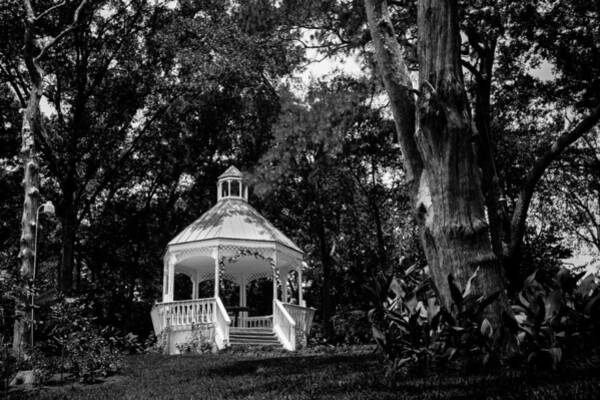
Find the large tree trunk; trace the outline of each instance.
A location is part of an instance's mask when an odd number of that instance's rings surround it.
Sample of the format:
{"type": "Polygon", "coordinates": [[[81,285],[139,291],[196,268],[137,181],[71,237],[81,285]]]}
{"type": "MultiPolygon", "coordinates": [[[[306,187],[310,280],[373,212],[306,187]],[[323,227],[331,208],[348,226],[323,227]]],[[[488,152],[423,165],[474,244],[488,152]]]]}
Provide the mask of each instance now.
{"type": "MultiPolygon", "coordinates": [[[[504,289],[505,285],[501,267],[492,249],[489,231],[485,216],[480,174],[473,145],[473,132],[469,107],[464,87],[460,54],[460,38],[456,0],[421,0],[418,7],[419,51],[419,95],[417,107],[418,128],[416,134],[419,150],[422,156],[431,205],[424,213],[423,241],[436,285],[446,306],[451,302],[448,276],[453,275],[460,285],[464,285],[477,267],[481,267],[481,272],[476,282],[480,293],[487,294],[504,289]]],[[[491,316],[497,324],[501,323],[500,315],[491,311],[491,316]]]]}
{"type": "MultiPolygon", "coordinates": [[[[20,264],[20,277],[24,282],[32,278],[34,263],[36,216],[39,200],[39,166],[35,143],[35,131],[40,129],[40,99],[42,95],[42,84],[43,80],[41,70],[35,62],[33,56],[33,34],[31,26],[27,25],[25,32],[25,38],[24,56],[29,73],[31,84],[27,106],[24,112],[21,133],[22,142],[21,155],[24,172],[23,186],[24,192],[24,198],[21,225],[20,250],[19,254],[20,264]]],[[[19,357],[23,354],[23,347],[25,340],[27,299],[24,295],[18,297],[16,301],[15,318],[13,340],[13,353],[19,357]]]]}
{"type": "MultiPolygon", "coordinates": [[[[419,53],[419,92],[416,108],[416,131],[408,132],[409,125],[397,123],[404,157],[410,166],[422,164],[423,168],[415,205],[421,229],[421,239],[434,282],[439,292],[442,304],[451,310],[452,300],[448,280],[449,275],[453,276],[462,290],[476,268],[481,267],[474,289],[476,294],[487,295],[499,290],[504,292],[505,282],[501,267],[492,249],[489,230],[485,216],[480,173],[474,148],[470,111],[464,87],[460,55],[460,40],[456,0],[420,0],[418,7],[419,53]],[[413,145],[419,150],[416,156],[413,145]],[[409,158],[419,157],[418,161],[409,158]]],[[[379,66],[391,103],[394,116],[412,112],[411,107],[402,105],[414,101],[409,91],[398,89],[398,86],[408,87],[407,74],[387,9],[385,0],[365,0],[366,8],[379,66]],[[396,100],[401,96],[406,97],[403,102],[396,100]]],[[[495,328],[502,326],[501,313],[507,306],[503,295],[494,305],[488,308],[486,315],[495,328]]]]}

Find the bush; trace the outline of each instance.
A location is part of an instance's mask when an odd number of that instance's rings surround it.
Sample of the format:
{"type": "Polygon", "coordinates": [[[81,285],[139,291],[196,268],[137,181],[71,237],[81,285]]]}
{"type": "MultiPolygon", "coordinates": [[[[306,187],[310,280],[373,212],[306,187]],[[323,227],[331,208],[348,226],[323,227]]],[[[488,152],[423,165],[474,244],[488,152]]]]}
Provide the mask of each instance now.
{"type": "Polygon", "coordinates": [[[348,345],[363,344],[372,342],[371,325],[368,318],[367,312],[360,310],[346,310],[336,313],[333,318],[332,317],[336,344],[337,343],[348,345]]]}
{"type": "MultiPolygon", "coordinates": [[[[451,311],[439,305],[427,275],[410,268],[402,276],[379,276],[368,290],[372,295],[375,306],[369,313],[374,338],[387,360],[386,374],[390,378],[405,374],[412,368],[451,365],[458,368],[487,366],[491,359],[499,362],[494,341],[496,336],[490,323],[484,316],[484,309],[498,297],[500,292],[485,296],[474,296],[471,292],[471,287],[477,277],[478,270],[471,276],[463,293],[459,290],[452,276],[448,276],[453,302],[451,311]]],[[[514,340],[507,340],[518,344],[511,360],[556,369],[566,353],[571,356],[580,355],[600,344],[600,290],[595,277],[591,275],[577,284],[583,274],[576,274],[564,269],[559,271],[550,283],[539,283],[535,272],[526,279],[517,300],[513,301],[514,316],[507,313],[503,316],[506,329],[501,335],[511,335],[514,340]]]]}
{"type": "Polygon", "coordinates": [[[600,321],[600,290],[595,275],[589,275],[580,282],[578,282],[585,273],[575,274],[563,268],[556,275],[552,282],[544,284],[537,279],[537,271],[527,277],[515,303],[512,307],[518,324],[515,330],[522,355],[527,362],[539,366],[551,365],[555,369],[565,356],[575,356],[599,345],[600,321]]]}
{"type": "Polygon", "coordinates": [[[191,332],[184,342],[178,343],[177,342],[176,347],[180,354],[187,354],[191,353],[200,354],[212,351],[212,342],[208,336],[203,333],[201,324],[192,324],[191,332]]]}
{"type": "Polygon", "coordinates": [[[120,369],[122,361],[122,352],[130,353],[140,351],[142,347],[134,334],[121,335],[116,329],[109,327],[101,329],[94,324],[95,318],[91,317],[91,308],[82,298],[64,298],[51,307],[46,323],[41,324],[40,337],[45,338],[35,347],[30,360],[32,368],[37,372],[41,381],[47,381],[51,376],[50,372],[66,373],[71,374],[82,382],[93,382],[101,376],[105,376],[115,373],[120,369]]]}

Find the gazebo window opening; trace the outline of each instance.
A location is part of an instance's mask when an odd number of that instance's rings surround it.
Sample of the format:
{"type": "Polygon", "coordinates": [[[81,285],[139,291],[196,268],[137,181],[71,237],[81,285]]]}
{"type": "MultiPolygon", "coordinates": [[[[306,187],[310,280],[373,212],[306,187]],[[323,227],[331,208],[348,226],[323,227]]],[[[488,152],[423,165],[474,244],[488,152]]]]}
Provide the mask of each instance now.
{"type": "Polygon", "coordinates": [[[239,181],[230,181],[230,195],[234,197],[239,197],[242,195],[240,194],[241,190],[240,188],[241,182],[239,181]]]}
{"type": "Polygon", "coordinates": [[[228,197],[229,195],[229,181],[223,181],[221,184],[221,197],[228,197]]]}

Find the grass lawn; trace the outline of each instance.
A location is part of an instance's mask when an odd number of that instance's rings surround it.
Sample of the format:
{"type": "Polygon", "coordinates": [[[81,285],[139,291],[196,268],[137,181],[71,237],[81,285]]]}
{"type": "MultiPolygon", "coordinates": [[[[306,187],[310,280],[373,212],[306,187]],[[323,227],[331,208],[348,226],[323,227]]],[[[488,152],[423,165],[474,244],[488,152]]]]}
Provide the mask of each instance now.
{"type": "Polygon", "coordinates": [[[107,383],[85,386],[78,385],[56,388],[45,388],[32,392],[11,394],[10,399],[238,399],[471,399],[582,399],[600,399],[600,370],[572,371],[534,376],[508,371],[498,374],[479,374],[464,376],[455,373],[431,375],[420,378],[413,377],[399,381],[393,389],[383,383],[381,368],[376,356],[370,353],[356,354],[335,353],[329,354],[294,354],[279,352],[264,353],[227,353],[214,355],[184,356],[141,355],[128,357],[122,377],[107,383]]]}

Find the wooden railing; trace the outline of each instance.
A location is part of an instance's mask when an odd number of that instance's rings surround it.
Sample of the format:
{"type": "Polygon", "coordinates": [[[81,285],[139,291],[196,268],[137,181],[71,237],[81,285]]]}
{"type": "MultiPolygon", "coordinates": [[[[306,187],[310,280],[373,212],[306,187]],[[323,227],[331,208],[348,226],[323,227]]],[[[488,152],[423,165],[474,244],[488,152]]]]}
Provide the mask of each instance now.
{"type": "Polygon", "coordinates": [[[297,334],[301,339],[304,345],[307,339],[310,332],[316,309],[313,308],[305,307],[293,304],[283,303],[283,305],[290,315],[295,322],[297,334]]]}
{"type": "Polygon", "coordinates": [[[209,323],[214,322],[215,316],[216,304],[214,298],[207,298],[205,299],[187,300],[156,304],[151,311],[151,315],[155,333],[157,335],[167,326],[173,327],[182,326],[186,326],[199,323],[209,323]]]}
{"type": "Polygon", "coordinates": [[[245,317],[240,320],[240,326],[244,328],[271,328],[273,325],[273,318],[270,314],[269,316],[263,316],[245,317]]]}
{"type": "Polygon", "coordinates": [[[283,346],[287,350],[294,351],[296,348],[296,324],[286,309],[281,301],[275,299],[273,302],[273,329],[283,346]]]}

